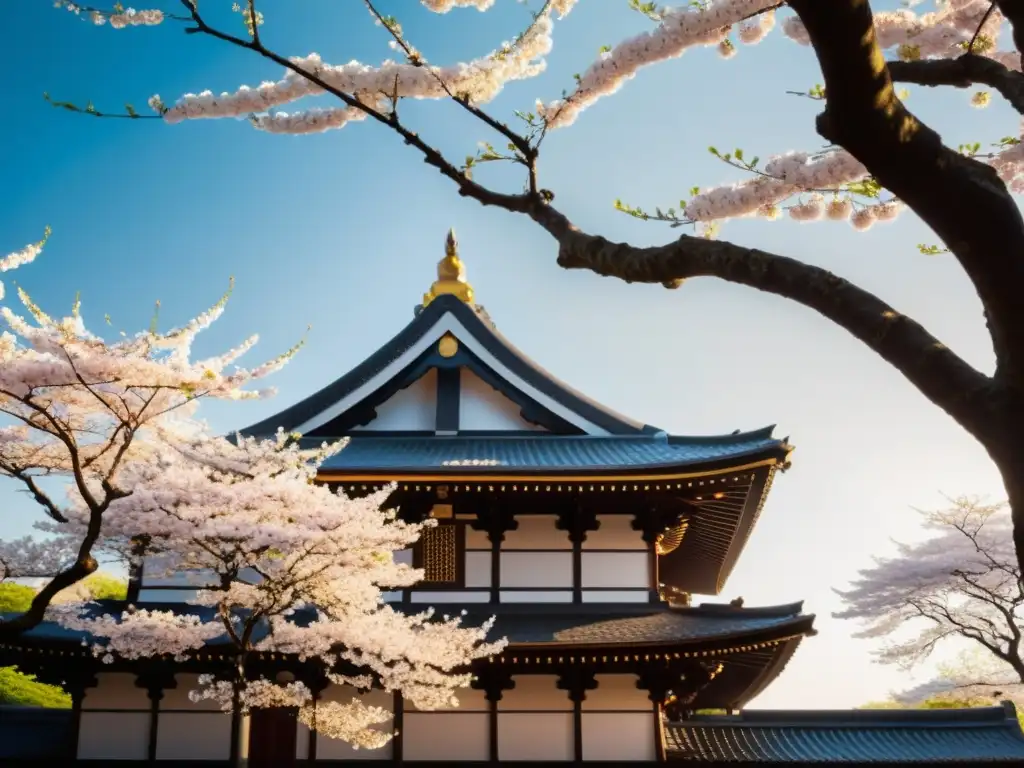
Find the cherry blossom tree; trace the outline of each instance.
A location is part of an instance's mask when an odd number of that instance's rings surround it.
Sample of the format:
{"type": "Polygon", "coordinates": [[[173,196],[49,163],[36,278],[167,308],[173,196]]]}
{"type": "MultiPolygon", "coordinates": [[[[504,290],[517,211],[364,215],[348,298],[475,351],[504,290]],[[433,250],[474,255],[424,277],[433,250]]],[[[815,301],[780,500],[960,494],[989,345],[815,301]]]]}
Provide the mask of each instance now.
{"type": "MultiPolygon", "coordinates": [[[[189,574],[199,587],[192,602],[207,613],[130,608],[118,616],[98,614],[87,603],[51,607],[50,615],[70,628],[88,631],[94,639],[94,652],[108,662],[167,654],[182,660],[214,639],[225,638],[235,660],[231,672],[223,678],[204,677],[192,697],[218,700],[225,710],[283,706],[298,707],[300,721],[328,736],[371,748],[385,744],[391,734],[371,727],[389,719],[391,714],[354,698],[349,702],[316,702],[304,681],[281,682],[252,673],[253,654],[272,651],[316,666],[320,680],[366,688],[377,685],[427,710],[453,706],[455,689],[470,684],[469,663],[502,649],[504,642],[484,642],[493,622],[476,627],[460,627],[460,618],[436,618],[431,610],[406,615],[383,601],[382,591],[412,586],[423,573],[395,560],[394,553],[411,546],[434,520],[418,523],[401,522],[387,503],[392,487],[355,499],[313,482],[322,459],[342,449],[344,442],[301,451],[292,437],[281,432],[275,440],[209,438],[201,435],[124,465],[122,475],[134,487],[133,495],[115,499],[105,513],[100,545],[127,554],[150,575],[189,574]]],[[[50,526],[77,542],[89,524],[90,510],[80,499],[65,525],[50,526]]]]}
{"type": "MultiPolygon", "coordinates": [[[[255,336],[223,355],[195,362],[189,359],[190,347],[197,334],[222,315],[230,290],[210,309],[182,327],[163,333],[151,330],[109,343],[85,329],[77,299],[69,317],[52,319],[22,289],[18,290],[26,315],[17,314],[7,306],[0,307],[0,316],[9,328],[0,338],[0,475],[22,486],[50,523],[67,524],[72,509],[86,521],[75,540],[59,539],[0,541],[0,577],[49,577],[26,611],[0,623],[0,637],[16,634],[39,623],[54,597],[96,571],[98,563],[94,553],[106,513],[114,502],[132,495],[133,487],[122,473],[125,462],[141,460],[172,438],[195,432],[193,409],[203,397],[234,399],[260,397],[269,393],[244,388],[283,366],[298,347],[249,371],[232,364],[257,341],[255,336]],[[70,483],[71,497],[66,504],[46,488],[53,477],[70,483]]],[[[41,251],[46,238],[0,260],[0,271],[31,262],[41,251]]]]}
{"type": "Polygon", "coordinates": [[[991,696],[995,691],[1020,697],[1024,692],[1024,588],[1010,537],[1011,520],[1007,504],[985,504],[976,499],[963,497],[953,500],[950,509],[925,514],[925,527],[931,536],[915,544],[898,544],[897,556],[877,559],[872,567],[862,571],[847,591],[836,590],[846,605],[835,617],[863,621],[865,625],[857,636],[890,640],[878,653],[878,660],[911,668],[941,650],[960,649],[955,663],[945,662],[940,679],[902,697],[916,702],[934,695],[955,693],[959,697],[991,696]]]}
{"type": "MultiPolygon", "coordinates": [[[[515,41],[469,62],[434,65],[406,37],[399,20],[380,11],[377,0],[363,2],[403,61],[333,65],[312,54],[288,57],[264,40],[271,30],[254,0],[236,3],[237,27],[214,25],[208,18],[217,4],[164,0],[164,10],[105,9],[59,0],[58,5],[93,23],[127,30],[176,23],[188,33],[214,38],[285,68],[281,79],[224,93],[186,94],[170,105],[153,95],[148,104],[165,123],[249,116],[253,128],[280,135],[332,131],[366,120],[392,132],[453,184],[459,195],[530,218],[555,239],[558,265],[636,282],[678,287],[688,278],[712,276],[778,295],[813,309],[862,341],[981,442],[1002,473],[1012,511],[1018,563],[1024,559],[1024,384],[1024,226],[1014,194],[1024,188],[1024,153],[1017,130],[997,129],[990,152],[976,144],[954,148],[906,108],[893,83],[960,88],[986,86],[1024,114],[1024,83],[1019,42],[1024,36],[1024,0],[937,0],[934,10],[873,10],[868,0],[700,0],[671,8],[634,0],[628,5],[651,19],[652,30],[605,48],[562,97],[517,114],[520,128],[484,109],[505,83],[540,73],[551,46],[555,21],[571,12],[576,0],[547,0],[515,41]],[[639,219],[695,229],[656,247],[635,247],[580,230],[540,179],[541,148],[548,133],[574,124],[588,106],[620,90],[643,68],[703,47],[715,47],[726,59],[762,39],[776,27],[796,44],[812,49],[825,81],[802,94],[823,103],[815,126],[829,146],[818,152],[783,152],[763,163],[738,151],[714,154],[747,177],[736,183],[693,190],[677,206],[651,211],[617,200],[616,208],[639,219]],[[719,240],[719,225],[736,217],[776,218],[784,214],[796,221],[848,221],[856,231],[890,220],[908,209],[931,228],[940,244],[921,244],[921,251],[955,257],[981,299],[997,362],[992,375],[975,369],[916,322],[868,291],[824,269],[784,256],[719,240]],[[496,138],[464,163],[445,156],[398,113],[402,99],[452,99],[496,138]],[[524,189],[507,191],[480,182],[478,167],[500,160],[522,168],[524,189]],[[335,105],[286,113],[278,109],[307,96],[333,97],[335,105]]],[[[495,0],[421,0],[423,6],[442,15],[459,8],[489,9],[495,0]]],[[[56,101],[57,106],[95,116],[142,117],[132,108],[118,115],[56,101]]],[[[971,97],[977,107],[987,103],[992,95],[986,90],[971,97]]]]}

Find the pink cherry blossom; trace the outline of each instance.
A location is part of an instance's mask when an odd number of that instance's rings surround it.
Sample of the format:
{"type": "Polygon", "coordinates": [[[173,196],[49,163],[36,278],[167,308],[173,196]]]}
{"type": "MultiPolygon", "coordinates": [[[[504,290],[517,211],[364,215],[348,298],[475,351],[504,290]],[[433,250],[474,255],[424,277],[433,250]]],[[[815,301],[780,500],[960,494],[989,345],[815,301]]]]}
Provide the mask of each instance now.
{"type": "MultiPolygon", "coordinates": [[[[97,657],[134,659],[168,652],[180,658],[221,637],[242,655],[269,651],[319,663],[328,676],[338,660],[349,661],[385,690],[398,692],[424,711],[452,706],[455,690],[469,685],[471,677],[463,671],[472,660],[499,652],[504,643],[486,641],[493,622],[477,627],[462,626],[460,618],[438,618],[431,609],[410,616],[384,603],[383,592],[413,585],[423,574],[396,559],[394,553],[409,548],[432,521],[414,524],[399,521],[394,511],[382,511],[395,487],[389,487],[361,498],[349,498],[313,481],[321,461],[345,447],[342,442],[301,449],[292,436],[281,432],[273,439],[199,437],[173,445],[170,438],[148,456],[126,463],[122,471],[134,493],[112,501],[104,516],[102,547],[128,553],[148,569],[159,560],[157,577],[169,571],[196,575],[196,596],[190,601],[203,616],[166,610],[127,610],[116,616],[92,616],[87,605],[65,605],[51,610],[51,616],[66,627],[90,632],[97,657]],[[144,551],[131,546],[144,538],[144,551]]],[[[383,737],[369,727],[380,722],[380,713],[356,700],[346,705],[311,706],[305,686],[239,678],[227,685],[212,681],[195,692],[197,697],[214,699],[229,709],[238,695],[246,706],[298,706],[304,723],[364,746],[383,737]]],[[[56,532],[76,542],[90,518],[81,500],[56,532]]]]}

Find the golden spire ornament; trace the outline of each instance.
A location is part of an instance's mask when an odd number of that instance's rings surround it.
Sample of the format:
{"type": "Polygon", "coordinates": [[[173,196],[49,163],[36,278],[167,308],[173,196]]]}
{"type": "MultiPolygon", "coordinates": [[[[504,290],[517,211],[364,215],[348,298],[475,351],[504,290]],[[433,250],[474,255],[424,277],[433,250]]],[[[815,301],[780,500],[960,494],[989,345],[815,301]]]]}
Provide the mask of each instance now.
{"type": "Polygon", "coordinates": [[[454,229],[450,229],[447,236],[445,247],[445,255],[437,264],[437,279],[423,298],[423,306],[426,307],[433,300],[441,295],[452,295],[468,304],[472,304],[474,296],[473,288],[466,279],[465,267],[458,254],[458,243],[456,239],[454,229]]]}

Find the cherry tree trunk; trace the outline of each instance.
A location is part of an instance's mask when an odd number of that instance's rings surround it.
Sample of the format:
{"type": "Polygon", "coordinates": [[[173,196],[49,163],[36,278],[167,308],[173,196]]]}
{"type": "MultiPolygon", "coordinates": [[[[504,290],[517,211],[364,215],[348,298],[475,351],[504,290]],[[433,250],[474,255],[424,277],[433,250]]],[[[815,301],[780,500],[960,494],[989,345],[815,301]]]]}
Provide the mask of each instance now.
{"type": "Polygon", "coordinates": [[[1013,523],[1013,541],[1020,573],[1024,576],[1024,418],[1013,418],[1014,413],[1024,413],[1024,408],[1008,408],[994,414],[991,429],[978,435],[1000,472],[1004,483],[1013,523]],[[1003,419],[998,417],[1004,413],[1003,419]]]}

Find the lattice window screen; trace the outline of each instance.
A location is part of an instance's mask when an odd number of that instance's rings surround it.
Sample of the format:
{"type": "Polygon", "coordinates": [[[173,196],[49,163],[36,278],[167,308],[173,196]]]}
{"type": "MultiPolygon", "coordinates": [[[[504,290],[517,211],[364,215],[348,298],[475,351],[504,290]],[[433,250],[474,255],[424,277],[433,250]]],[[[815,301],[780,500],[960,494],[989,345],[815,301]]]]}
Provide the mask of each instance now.
{"type": "Polygon", "coordinates": [[[423,568],[425,572],[424,581],[429,583],[440,584],[453,584],[458,581],[456,540],[457,530],[455,525],[440,525],[424,530],[421,540],[423,568]]]}

